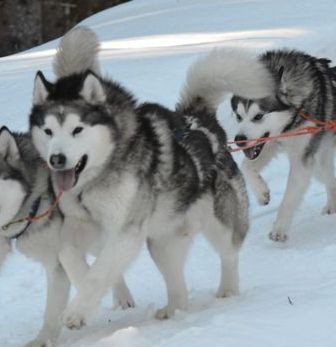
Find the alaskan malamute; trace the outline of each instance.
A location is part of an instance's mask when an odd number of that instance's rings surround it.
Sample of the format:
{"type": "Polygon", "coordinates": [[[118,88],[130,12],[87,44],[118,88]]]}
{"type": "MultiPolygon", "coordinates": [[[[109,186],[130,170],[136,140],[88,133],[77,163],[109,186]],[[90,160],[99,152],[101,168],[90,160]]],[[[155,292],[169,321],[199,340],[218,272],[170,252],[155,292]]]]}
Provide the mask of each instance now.
{"type": "MultiPolygon", "coordinates": [[[[315,124],[302,118],[298,112],[303,110],[308,113],[310,117],[321,121],[336,119],[335,74],[327,59],[318,59],[306,54],[296,51],[278,50],[267,52],[260,57],[260,61],[272,73],[275,85],[275,93],[269,97],[257,99],[249,99],[233,96],[231,104],[240,127],[235,140],[244,140],[277,135],[290,130],[299,129],[305,126],[315,124]]],[[[290,163],[290,170],[285,193],[275,222],[269,236],[273,241],[285,241],[295,211],[298,207],[308,187],[312,176],[320,180],[326,187],[327,203],[322,212],[329,214],[336,212],[336,183],[334,175],[334,134],[325,132],[321,132],[314,135],[309,135],[280,139],[264,145],[256,142],[254,147],[244,150],[246,158],[242,165],[242,169],[258,200],[262,204],[268,204],[270,200],[270,191],[260,172],[275,156],[280,149],[284,150],[288,156],[290,163]]]]}
{"type": "MultiPolygon", "coordinates": [[[[87,29],[77,28],[64,37],[54,65],[59,77],[55,83],[47,81],[42,72],[38,72],[35,79],[33,106],[30,117],[30,128],[34,145],[51,170],[52,182],[56,193],[64,192],[59,206],[65,219],[61,239],[67,241],[77,229],[74,222],[84,216],[100,226],[106,241],[102,250],[82,282],[77,294],[63,315],[63,321],[70,328],[81,328],[96,308],[108,285],[115,282],[137,255],[146,239],[150,253],[166,281],[169,305],[157,312],[157,318],[169,318],[176,309],[184,309],[187,304],[187,293],[183,270],[188,248],[194,233],[202,230],[221,257],[222,276],[217,295],[223,297],[238,293],[238,252],[248,229],[248,202],[243,179],[238,168],[226,148],[226,136],[216,119],[216,108],[226,93],[233,92],[244,97],[265,97],[272,89],[272,80],[262,64],[245,52],[229,51],[215,51],[195,63],[188,72],[187,81],[174,112],[160,105],[148,103],[139,105],[129,91],[111,79],[103,78],[97,73],[96,50],[90,47],[91,36],[87,29]]],[[[62,256],[61,262],[72,262],[68,257],[62,256]]]]}

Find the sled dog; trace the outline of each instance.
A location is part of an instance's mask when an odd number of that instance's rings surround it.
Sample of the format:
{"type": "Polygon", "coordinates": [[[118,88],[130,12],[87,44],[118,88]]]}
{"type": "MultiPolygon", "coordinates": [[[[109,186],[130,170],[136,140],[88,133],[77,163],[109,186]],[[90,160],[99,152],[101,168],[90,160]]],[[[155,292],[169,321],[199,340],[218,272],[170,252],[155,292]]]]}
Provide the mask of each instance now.
{"type": "MultiPolygon", "coordinates": [[[[163,276],[167,286],[168,304],[157,312],[157,318],[168,318],[178,309],[185,309],[187,305],[187,293],[183,270],[188,248],[195,233],[201,230],[220,255],[222,275],[217,295],[223,297],[238,293],[238,259],[239,251],[248,229],[248,203],[243,177],[226,147],[226,135],[216,119],[217,107],[227,93],[232,92],[243,97],[256,98],[267,96],[272,89],[272,79],[263,64],[246,52],[216,50],[195,62],[188,71],[186,82],[175,110],[170,110],[161,105],[150,103],[139,104],[131,93],[112,79],[104,78],[96,71],[97,53],[77,43],[91,41],[86,29],[78,28],[65,36],[54,62],[54,69],[59,72],[56,82],[49,82],[40,71],[36,74],[34,89],[33,104],[30,116],[30,130],[35,147],[50,169],[55,194],[64,191],[59,206],[64,219],[61,238],[66,244],[76,230],[76,221],[84,216],[100,227],[105,240],[102,250],[79,286],[77,294],[63,314],[63,322],[69,328],[81,329],[95,310],[108,285],[115,283],[135,258],[146,240],[152,257],[163,276]]],[[[72,258],[65,251],[59,258],[66,269],[72,258]]]]}
{"type": "MultiPolygon", "coordinates": [[[[52,205],[56,198],[54,192],[50,178],[49,171],[33,145],[30,135],[11,132],[7,127],[1,127],[0,133],[0,266],[10,252],[15,240],[17,249],[26,256],[42,264],[46,271],[47,283],[47,299],[43,325],[36,338],[26,345],[29,347],[45,347],[49,342],[53,344],[57,339],[61,331],[60,317],[67,304],[69,296],[70,282],[77,288],[88,268],[84,255],[89,253],[94,255],[99,254],[102,244],[100,228],[84,216],[76,221],[78,233],[73,233],[73,238],[66,244],[60,241],[60,232],[63,221],[63,214],[57,209],[53,210],[49,216],[37,221],[8,224],[28,216],[34,217],[44,212],[52,205]],[[59,257],[64,254],[72,257],[71,267],[65,268],[60,264],[59,257]]],[[[114,305],[124,308],[134,307],[134,301],[123,279],[121,278],[113,287],[114,305]]],[[[98,49],[98,39],[88,31],[86,35],[92,35],[87,47],[93,50],[98,49]]],[[[62,73],[56,69],[56,74],[62,73]]]]}
{"type": "MultiPolygon", "coordinates": [[[[322,121],[336,119],[335,72],[329,65],[330,61],[326,59],[319,59],[295,50],[276,50],[267,52],[260,57],[260,61],[270,72],[274,78],[275,93],[265,98],[251,99],[233,96],[231,100],[232,108],[237,120],[239,128],[235,140],[242,140],[273,136],[309,125],[316,125],[311,121],[300,117],[299,111],[303,110],[312,118],[322,121]]],[[[323,214],[336,213],[336,183],[334,175],[334,135],[326,131],[315,134],[281,139],[263,145],[256,142],[254,147],[244,150],[246,156],[241,167],[246,179],[260,204],[268,204],[270,200],[270,192],[266,183],[260,174],[261,170],[275,157],[277,152],[284,151],[289,158],[290,168],[286,190],[271,232],[268,236],[275,241],[285,241],[295,212],[299,205],[309,185],[311,178],[315,177],[325,185],[327,200],[326,206],[322,209],[323,214]]]]}

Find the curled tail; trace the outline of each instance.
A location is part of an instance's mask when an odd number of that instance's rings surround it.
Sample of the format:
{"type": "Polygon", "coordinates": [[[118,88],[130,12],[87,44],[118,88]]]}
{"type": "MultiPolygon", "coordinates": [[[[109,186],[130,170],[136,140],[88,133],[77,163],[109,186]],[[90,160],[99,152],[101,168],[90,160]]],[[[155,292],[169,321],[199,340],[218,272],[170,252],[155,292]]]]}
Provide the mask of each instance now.
{"type": "Polygon", "coordinates": [[[271,75],[261,62],[253,55],[249,52],[244,50],[222,49],[215,49],[207,55],[197,60],[192,64],[187,73],[186,82],[180,94],[180,100],[177,109],[182,110],[193,108],[200,104],[212,111],[216,111],[218,106],[223,100],[227,93],[232,93],[250,99],[266,97],[272,93],[273,89],[273,81],[271,75]]]}
{"type": "Polygon", "coordinates": [[[53,63],[53,68],[57,78],[65,77],[77,73],[82,73],[88,70],[90,70],[97,74],[100,74],[99,64],[97,60],[97,56],[100,44],[96,35],[92,30],[86,27],[80,26],[68,32],[61,40],[55,57],[53,63]]]}
{"type": "Polygon", "coordinates": [[[239,247],[242,243],[247,233],[249,226],[249,220],[248,216],[249,204],[244,178],[226,147],[226,136],[225,132],[218,122],[215,116],[218,107],[228,93],[232,93],[250,99],[266,97],[273,92],[273,80],[271,74],[258,58],[246,51],[238,50],[217,49],[196,61],[188,70],[185,84],[181,91],[179,103],[176,108],[178,112],[185,117],[191,129],[199,129],[206,133],[211,144],[216,160],[215,169],[217,173],[214,187],[215,197],[215,212],[218,218],[233,229],[233,243],[239,247]]]}

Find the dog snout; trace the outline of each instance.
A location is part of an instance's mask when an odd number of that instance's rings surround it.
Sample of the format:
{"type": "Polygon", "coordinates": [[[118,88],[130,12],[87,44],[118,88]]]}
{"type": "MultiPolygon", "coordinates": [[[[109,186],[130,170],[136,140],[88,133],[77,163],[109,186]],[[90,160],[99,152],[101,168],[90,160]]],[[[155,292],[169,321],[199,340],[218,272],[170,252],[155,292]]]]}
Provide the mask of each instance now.
{"type": "Polygon", "coordinates": [[[247,140],[247,137],[245,135],[239,134],[237,136],[236,134],[234,141],[238,142],[236,144],[236,145],[242,147],[246,145],[246,142],[243,142],[247,140]]]}
{"type": "Polygon", "coordinates": [[[50,159],[49,161],[51,166],[55,169],[63,169],[65,166],[66,162],[66,158],[64,154],[60,153],[61,154],[55,154],[51,155],[50,159]]]}

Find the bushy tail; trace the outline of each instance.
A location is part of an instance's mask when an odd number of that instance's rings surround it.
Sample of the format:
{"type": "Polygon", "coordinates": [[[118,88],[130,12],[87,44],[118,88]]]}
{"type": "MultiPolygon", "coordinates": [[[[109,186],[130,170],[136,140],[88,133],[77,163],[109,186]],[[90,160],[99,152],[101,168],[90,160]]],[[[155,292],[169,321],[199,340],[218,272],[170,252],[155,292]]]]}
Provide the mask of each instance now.
{"type": "Polygon", "coordinates": [[[53,68],[57,78],[65,77],[75,73],[81,73],[90,70],[98,74],[100,73],[99,64],[97,60],[97,56],[100,44],[96,35],[92,30],[86,27],[80,26],[70,31],[62,38],[53,62],[53,68]]]}
{"type": "Polygon", "coordinates": [[[181,92],[178,108],[186,109],[191,107],[196,103],[201,103],[215,111],[218,106],[223,100],[227,93],[232,93],[247,98],[261,98],[271,94],[273,90],[273,81],[271,75],[261,62],[256,57],[246,50],[230,49],[215,49],[207,55],[199,59],[191,65],[187,73],[186,82],[181,92]]]}

